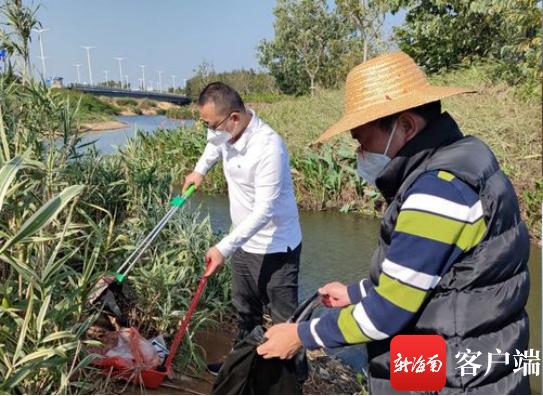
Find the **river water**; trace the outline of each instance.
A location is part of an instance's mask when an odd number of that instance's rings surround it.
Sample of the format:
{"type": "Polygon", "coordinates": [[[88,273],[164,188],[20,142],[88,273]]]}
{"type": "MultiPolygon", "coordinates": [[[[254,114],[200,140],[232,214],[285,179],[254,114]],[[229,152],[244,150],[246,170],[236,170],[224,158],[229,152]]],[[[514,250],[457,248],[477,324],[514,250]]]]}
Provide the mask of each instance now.
{"type": "MultiPolygon", "coordinates": [[[[345,214],[335,211],[324,212],[310,211],[301,211],[300,218],[303,235],[303,244],[300,274],[300,299],[305,298],[322,285],[328,282],[337,280],[346,283],[352,282],[368,275],[370,259],[377,243],[379,224],[378,220],[351,213],[345,214]]],[[[169,119],[163,116],[125,116],[117,119],[130,125],[125,129],[88,134],[83,137],[84,142],[96,140],[96,147],[104,154],[114,153],[117,147],[122,146],[126,139],[135,135],[135,130],[140,129],[148,133],[159,127],[168,128],[183,125],[190,125],[191,121],[184,122],[169,119]]],[[[541,323],[542,318],[541,249],[532,244],[529,266],[531,278],[531,289],[527,309],[530,319],[530,347],[540,351],[542,346],[541,323]]],[[[196,194],[195,199],[190,199],[187,211],[199,207],[203,216],[209,215],[214,231],[229,231],[230,221],[227,197],[196,194]]],[[[360,347],[352,347],[336,353],[359,371],[365,364],[365,350],[360,347]]],[[[532,393],[541,394],[541,384],[536,377],[532,376],[532,393]]]]}
{"type": "MultiPolygon", "coordinates": [[[[299,280],[301,300],[309,296],[317,289],[328,282],[339,281],[347,284],[360,279],[368,275],[371,256],[377,244],[379,225],[378,220],[353,213],[344,214],[336,211],[300,211],[300,220],[303,236],[303,244],[299,280]]],[[[541,351],[542,278],[541,265],[542,259],[541,248],[532,244],[529,265],[531,286],[529,300],[526,308],[530,318],[530,348],[541,351]]],[[[209,215],[212,226],[216,231],[228,231],[231,224],[228,205],[228,198],[223,196],[207,196],[203,194],[197,194],[187,207],[188,211],[199,206],[202,216],[209,215]]],[[[333,352],[356,369],[362,370],[366,362],[366,353],[363,347],[351,347],[333,352]]],[[[532,375],[532,393],[541,394],[541,383],[532,375]]],[[[479,306],[472,309],[481,309],[479,306]]]]}
{"type": "MultiPolygon", "coordinates": [[[[138,130],[146,133],[150,133],[159,128],[175,128],[181,126],[190,126],[194,122],[191,120],[177,120],[169,118],[165,116],[117,116],[117,120],[127,124],[127,128],[86,133],[81,138],[81,145],[90,143],[95,141],[94,146],[101,154],[112,154],[116,152],[118,147],[122,147],[126,143],[127,139],[134,137],[138,130]]],[[[86,146],[84,151],[90,147],[86,146]]]]}

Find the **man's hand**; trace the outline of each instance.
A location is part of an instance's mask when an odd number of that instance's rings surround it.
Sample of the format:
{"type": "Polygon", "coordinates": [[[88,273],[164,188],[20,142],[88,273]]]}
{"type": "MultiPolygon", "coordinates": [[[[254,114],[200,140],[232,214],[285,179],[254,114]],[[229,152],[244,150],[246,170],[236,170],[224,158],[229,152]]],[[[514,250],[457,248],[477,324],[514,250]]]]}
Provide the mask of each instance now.
{"type": "Polygon", "coordinates": [[[302,344],[297,332],[297,324],[293,323],[283,323],[272,326],[265,334],[267,341],[257,348],[257,353],[266,359],[274,358],[289,359],[293,357],[303,345],[302,344]]]}
{"type": "Polygon", "coordinates": [[[321,287],[318,291],[322,296],[322,300],[323,304],[329,307],[344,307],[351,304],[350,299],[348,295],[347,286],[339,282],[331,282],[321,287]]]}
{"type": "Polygon", "coordinates": [[[205,256],[205,261],[207,265],[207,270],[203,276],[208,277],[212,275],[223,265],[225,261],[224,257],[218,249],[214,246],[209,249],[205,256]]]}
{"type": "Polygon", "coordinates": [[[184,180],[184,183],[182,189],[182,193],[186,193],[185,192],[191,184],[192,184],[196,185],[195,186],[197,190],[202,183],[205,176],[199,173],[194,171],[193,172],[186,176],[184,180]]]}

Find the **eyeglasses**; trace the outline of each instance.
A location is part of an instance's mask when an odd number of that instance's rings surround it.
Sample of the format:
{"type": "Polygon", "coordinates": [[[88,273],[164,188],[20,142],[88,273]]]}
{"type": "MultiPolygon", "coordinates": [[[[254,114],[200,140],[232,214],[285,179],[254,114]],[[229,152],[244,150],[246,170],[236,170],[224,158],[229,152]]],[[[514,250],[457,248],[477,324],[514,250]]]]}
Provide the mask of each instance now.
{"type": "Polygon", "coordinates": [[[232,111],[226,118],[225,117],[222,121],[215,125],[214,126],[210,126],[210,125],[207,121],[203,120],[200,120],[205,128],[208,129],[215,131],[216,131],[218,127],[226,121],[233,113],[232,111]]]}

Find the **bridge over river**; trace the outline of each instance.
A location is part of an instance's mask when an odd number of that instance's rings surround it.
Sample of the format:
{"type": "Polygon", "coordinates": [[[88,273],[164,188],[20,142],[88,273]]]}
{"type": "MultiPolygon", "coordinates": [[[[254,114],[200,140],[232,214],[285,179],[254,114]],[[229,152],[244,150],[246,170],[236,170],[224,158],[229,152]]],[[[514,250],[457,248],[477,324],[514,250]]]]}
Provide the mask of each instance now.
{"type": "Polygon", "coordinates": [[[146,98],[158,101],[169,102],[178,105],[186,105],[191,102],[190,98],[182,95],[150,91],[133,90],[109,87],[95,86],[76,84],[72,84],[66,88],[76,90],[90,94],[102,96],[121,97],[146,98]]]}

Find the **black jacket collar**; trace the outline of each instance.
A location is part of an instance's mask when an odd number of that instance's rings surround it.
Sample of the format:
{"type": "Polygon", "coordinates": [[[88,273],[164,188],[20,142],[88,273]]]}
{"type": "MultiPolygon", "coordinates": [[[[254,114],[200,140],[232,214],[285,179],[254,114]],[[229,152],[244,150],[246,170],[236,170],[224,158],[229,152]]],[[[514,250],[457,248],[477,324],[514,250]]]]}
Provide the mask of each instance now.
{"type": "Polygon", "coordinates": [[[433,120],[404,146],[379,174],[376,180],[376,185],[387,202],[391,202],[403,182],[409,175],[414,170],[418,167],[440,147],[448,145],[462,138],[463,136],[458,126],[451,116],[447,113],[443,113],[433,120]]]}

